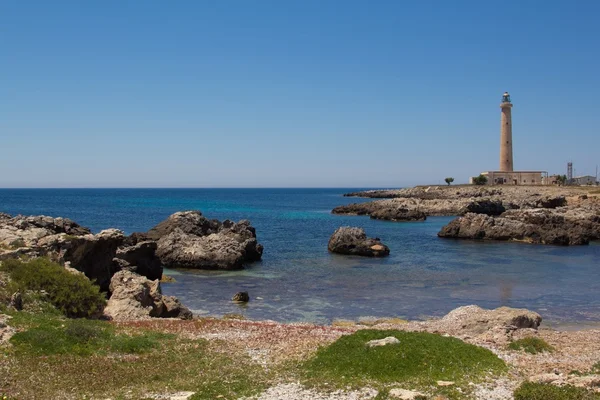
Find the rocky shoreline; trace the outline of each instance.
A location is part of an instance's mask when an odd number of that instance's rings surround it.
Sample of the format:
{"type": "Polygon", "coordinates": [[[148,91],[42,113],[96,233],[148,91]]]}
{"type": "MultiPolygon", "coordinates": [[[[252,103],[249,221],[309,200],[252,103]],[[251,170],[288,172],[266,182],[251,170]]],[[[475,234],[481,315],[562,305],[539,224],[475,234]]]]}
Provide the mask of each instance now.
{"type": "Polygon", "coordinates": [[[437,236],[447,238],[482,240],[515,241],[543,244],[564,245],[585,245],[591,241],[600,239],[600,199],[597,195],[589,194],[586,188],[533,186],[527,187],[480,187],[476,186],[444,187],[440,186],[420,187],[396,190],[383,190],[349,193],[344,196],[384,199],[336,207],[332,210],[332,214],[357,215],[367,215],[374,219],[397,221],[414,221],[423,220],[428,216],[460,216],[441,229],[437,236]]]}
{"type": "Polygon", "coordinates": [[[263,248],[257,241],[255,230],[246,219],[240,222],[209,220],[198,211],[177,212],[145,233],[134,233],[128,236],[118,229],[107,229],[96,234],[69,219],[44,216],[12,216],[0,213],[0,261],[19,257],[32,258],[45,257],[63,266],[71,272],[84,275],[109,295],[105,316],[115,320],[141,319],[154,317],[191,319],[192,313],[174,297],[161,295],[160,281],[164,266],[171,268],[224,269],[242,269],[246,264],[261,260],[263,248]]]}

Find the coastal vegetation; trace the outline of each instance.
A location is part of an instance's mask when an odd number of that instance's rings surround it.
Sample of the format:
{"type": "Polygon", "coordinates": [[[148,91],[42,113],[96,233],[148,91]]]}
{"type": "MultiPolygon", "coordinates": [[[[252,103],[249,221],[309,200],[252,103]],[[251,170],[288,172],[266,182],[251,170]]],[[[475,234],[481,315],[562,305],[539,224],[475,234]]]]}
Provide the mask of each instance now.
{"type": "Polygon", "coordinates": [[[512,350],[521,350],[530,354],[536,354],[546,352],[553,352],[554,348],[549,344],[541,338],[533,337],[528,337],[511,342],[508,347],[512,350]]]}
{"type": "Polygon", "coordinates": [[[445,183],[446,182],[449,187],[451,183],[454,182],[454,178],[452,177],[446,177],[445,179],[445,183]]]}
{"type": "Polygon", "coordinates": [[[461,393],[468,390],[468,383],[480,380],[491,375],[501,375],[506,369],[505,363],[489,350],[465,343],[458,339],[425,332],[406,332],[394,330],[368,330],[358,330],[351,335],[343,336],[331,345],[320,349],[315,356],[303,365],[304,376],[307,383],[318,386],[324,383],[329,387],[333,386],[338,388],[367,386],[383,389],[394,383],[401,382],[406,386],[418,389],[435,388],[440,381],[453,382],[450,386],[434,389],[441,394],[455,398],[461,393]],[[395,338],[400,342],[377,347],[370,347],[365,344],[371,341],[390,337],[395,338]]]}
{"type": "Polygon", "coordinates": [[[26,296],[47,297],[50,302],[67,317],[87,317],[98,316],[107,302],[104,294],[100,292],[100,288],[82,274],[70,272],[60,265],[45,258],[36,258],[30,260],[10,259],[2,262],[0,270],[8,274],[10,278],[10,286],[7,290],[12,293],[20,293],[26,296]]]}
{"type": "Polygon", "coordinates": [[[558,386],[548,384],[528,382],[524,382],[514,391],[514,400],[600,400],[600,393],[596,393],[588,389],[570,385],[558,386]]]}
{"type": "Polygon", "coordinates": [[[475,185],[483,185],[487,184],[488,178],[485,176],[481,174],[476,177],[475,176],[472,180],[475,185]]]}

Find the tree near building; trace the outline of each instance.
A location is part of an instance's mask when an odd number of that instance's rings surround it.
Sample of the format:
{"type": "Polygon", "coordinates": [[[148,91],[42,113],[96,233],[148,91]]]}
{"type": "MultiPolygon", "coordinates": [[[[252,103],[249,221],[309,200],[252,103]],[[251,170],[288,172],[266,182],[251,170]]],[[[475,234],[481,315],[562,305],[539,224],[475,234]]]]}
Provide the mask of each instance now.
{"type": "Polygon", "coordinates": [[[454,183],[454,178],[452,177],[447,177],[446,179],[445,177],[445,181],[449,186],[453,181],[454,183]]]}
{"type": "Polygon", "coordinates": [[[488,180],[487,177],[481,174],[478,176],[473,178],[473,183],[476,185],[486,185],[488,180]]]}

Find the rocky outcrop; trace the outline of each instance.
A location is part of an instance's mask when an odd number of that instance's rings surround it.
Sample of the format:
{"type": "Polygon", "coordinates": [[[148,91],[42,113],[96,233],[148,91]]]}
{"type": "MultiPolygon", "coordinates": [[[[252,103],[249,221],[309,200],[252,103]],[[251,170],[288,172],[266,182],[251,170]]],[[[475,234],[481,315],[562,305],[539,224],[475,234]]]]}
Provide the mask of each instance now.
{"type": "Polygon", "coordinates": [[[161,279],[163,270],[161,262],[156,253],[157,243],[152,241],[142,241],[130,246],[121,246],[117,250],[113,261],[118,264],[120,270],[128,270],[146,277],[151,280],[161,279]]]}
{"type": "Polygon", "coordinates": [[[113,260],[119,247],[122,243],[125,237],[122,231],[115,229],[107,229],[95,235],[91,234],[80,236],[76,236],[54,235],[41,239],[38,244],[49,257],[63,264],[68,263],[70,267],[82,272],[91,280],[95,281],[103,291],[107,291],[113,274],[119,270],[119,266],[113,260]]]}
{"type": "Polygon", "coordinates": [[[391,210],[404,209],[423,213],[428,216],[450,216],[463,215],[467,213],[478,213],[495,216],[499,215],[509,209],[556,208],[566,206],[568,202],[567,197],[582,193],[579,189],[547,186],[524,187],[516,186],[494,187],[468,186],[417,186],[417,187],[395,190],[380,190],[349,193],[344,196],[364,197],[380,199],[387,199],[346,205],[334,208],[331,213],[337,214],[360,215],[370,215],[377,219],[395,220],[387,217],[391,210]]]}
{"type": "Polygon", "coordinates": [[[249,221],[244,220],[237,223],[227,220],[220,222],[216,220],[208,220],[198,211],[188,211],[175,213],[152,229],[146,235],[147,239],[157,240],[157,254],[164,266],[172,268],[223,269],[227,270],[243,268],[245,264],[260,260],[262,256],[263,248],[257,241],[255,229],[250,225],[249,221]]]}
{"type": "Polygon", "coordinates": [[[469,213],[482,214],[493,216],[499,215],[506,211],[506,209],[502,203],[502,201],[496,200],[482,199],[484,200],[476,200],[471,202],[464,207],[460,212],[461,215],[469,213]]]}
{"type": "Polygon", "coordinates": [[[600,239],[600,214],[593,209],[577,208],[573,209],[567,208],[550,209],[509,210],[498,217],[470,213],[455,219],[441,229],[437,236],[445,238],[476,239],[483,240],[516,241],[531,243],[562,245],[581,245],[588,244],[590,240],[600,239]]]}
{"type": "MultiPolygon", "coordinates": [[[[394,215],[398,213],[399,221],[404,221],[401,214],[416,216],[440,216],[457,215],[461,214],[462,210],[472,202],[468,199],[453,199],[449,200],[443,199],[439,199],[397,198],[396,199],[380,200],[369,202],[351,204],[337,207],[332,210],[332,214],[359,215],[369,215],[376,219],[382,219],[393,220],[394,215]],[[396,211],[397,210],[406,210],[406,212],[396,211]]],[[[419,220],[417,219],[407,219],[410,220],[419,220]]]]}
{"type": "Polygon", "coordinates": [[[362,228],[352,227],[339,227],[331,237],[328,244],[328,250],[334,253],[349,255],[353,255],[373,257],[379,257],[388,256],[390,251],[388,247],[381,242],[378,238],[368,238],[365,232],[362,228]]]}
{"type": "Polygon", "coordinates": [[[370,218],[375,219],[392,221],[396,222],[405,221],[422,221],[426,220],[426,214],[420,211],[416,210],[410,210],[406,208],[384,208],[370,213],[370,218]]]}
{"type": "Polygon", "coordinates": [[[125,237],[122,231],[115,229],[108,229],[96,234],[68,219],[42,216],[21,216],[11,217],[3,213],[0,219],[0,259],[4,259],[23,255],[32,257],[46,256],[57,262],[82,272],[90,279],[95,281],[103,291],[107,291],[113,274],[123,268],[139,273],[152,279],[158,279],[162,274],[162,267],[159,259],[155,256],[156,244],[152,243],[140,244],[129,246],[125,243],[125,237]]]}
{"type": "Polygon", "coordinates": [[[66,218],[56,218],[45,216],[20,216],[11,217],[10,215],[2,213],[0,216],[0,246],[10,249],[25,248],[35,248],[41,238],[53,235],[61,234],[72,235],[76,236],[90,234],[91,231],[66,218]]]}
{"type": "Polygon", "coordinates": [[[117,321],[130,320],[140,320],[149,319],[153,317],[162,318],[170,318],[191,319],[192,315],[191,311],[182,305],[177,298],[170,296],[165,296],[161,294],[160,284],[158,280],[153,281],[129,271],[124,270],[115,273],[111,280],[110,287],[111,295],[104,310],[104,315],[109,318],[117,321]]]}

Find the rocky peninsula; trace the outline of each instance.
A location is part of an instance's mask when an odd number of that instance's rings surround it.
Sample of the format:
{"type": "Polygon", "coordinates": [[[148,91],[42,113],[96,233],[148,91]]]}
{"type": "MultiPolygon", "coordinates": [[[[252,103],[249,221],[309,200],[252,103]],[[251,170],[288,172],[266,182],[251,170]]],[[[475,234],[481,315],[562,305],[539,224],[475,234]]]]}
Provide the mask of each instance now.
{"type": "Polygon", "coordinates": [[[599,190],[593,188],[544,186],[515,186],[493,187],[471,186],[419,186],[413,188],[394,190],[383,190],[349,193],[344,196],[383,199],[373,201],[351,204],[334,208],[331,213],[351,215],[368,215],[372,218],[396,221],[409,221],[420,220],[409,216],[420,213],[426,216],[460,216],[440,230],[439,237],[449,238],[518,241],[533,243],[563,245],[576,245],[587,244],[591,241],[600,239],[600,205],[599,190]]]}

